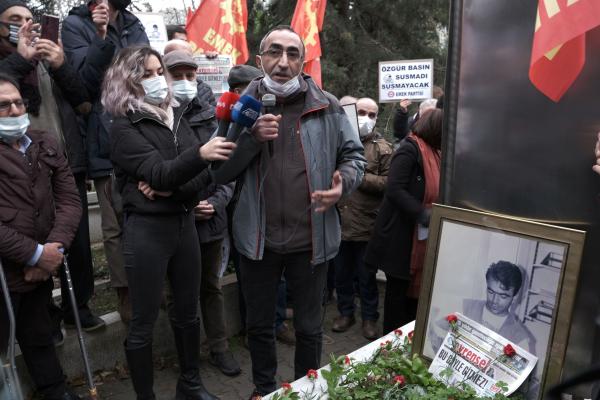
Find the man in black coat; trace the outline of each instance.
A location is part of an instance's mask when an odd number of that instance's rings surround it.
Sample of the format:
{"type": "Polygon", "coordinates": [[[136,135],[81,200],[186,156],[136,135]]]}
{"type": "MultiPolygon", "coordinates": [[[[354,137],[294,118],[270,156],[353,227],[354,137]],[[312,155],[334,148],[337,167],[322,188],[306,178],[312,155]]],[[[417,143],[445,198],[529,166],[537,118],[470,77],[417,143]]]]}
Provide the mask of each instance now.
{"type": "MultiPolygon", "coordinates": [[[[73,266],[72,277],[82,324],[86,330],[91,330],[104,326],[104,321],[93,315],[88,307],[88,303],[93,294],[94,288],[93,268],[90,244],[87,207],[86,171],[87,165],[84,141],[85,134],[78,121],[77,114],[86,114],[91,107],[86,89],[76,71],[67,63],[62,48],[52,41],[38,38],[33,47],[31,43],[37,35],[34,31],[36,27],[32,21],[33,15],[26,4],[18,0],[2,0],[0,4],[0,44],[0,70],[12,76],[22,85],[24,98],[28,101],[28,109],[32,128],[47,131],[55,135],[61,150],[67,157],[71,171],[74,175],[83,209],[78,230],[68,257],[69,263],[73,266]],[[19,32],[16,36],[10,33],[19,32]]],[[[74,325],[73,313],[68,297],[66,277],[63,270],[61,274],[63,316],[67,325],[74,325]]],[[[61,312],[53,313],[58,326],[55,330],[55,342],[62,343],[62,333],[60,329],[61,312]]]]}
{"type": "Polygon", "coordinates": [[[120,300],[119,311],[124,322],[130,319],[130,307],[128,297],[127,282],[121,248],[121,229],[118,216],[113,207],[110,200],[112,164],[109,158],[110,153],[108,132],[112,123],[112,117],[104,112],[99,100],[101,86],[106,70],[119,50],[128,46],[149,44],[143,25],[133,14],[126,10],[131,0],[109,0],[108,4],[91,1],[84,5],[73,8],[62,24],[62,41],[69,62],[79,73],[89,93],[93,103],[92,110],[86,122],[88,165],[88,178],[93,178],[101,213],[104,248],[111,276],[111,286],[116,288],[120,300]]]}

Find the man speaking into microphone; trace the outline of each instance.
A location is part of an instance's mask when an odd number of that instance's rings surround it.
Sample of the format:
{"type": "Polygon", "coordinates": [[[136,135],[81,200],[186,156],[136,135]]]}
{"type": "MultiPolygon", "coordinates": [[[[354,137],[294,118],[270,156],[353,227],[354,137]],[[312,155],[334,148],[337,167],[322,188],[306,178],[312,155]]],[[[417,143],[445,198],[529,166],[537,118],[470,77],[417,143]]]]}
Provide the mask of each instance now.
{"type": "Polygon", "coordinates": [[[256,63],[265,75],[251,82],[245,93],[261,101],[266,93],[275,95],[276,101],[245,134],[252,134],[257,154],[238,180],[241,185],[238,202],[233,215],[233,234],[235,246],[241,255],[240,269],[244,296],[247,303],[247,333],[252,362],[253,380],[256,387],[251,399],[267,394],[276,389],[275,375],[277,367],[275,347],[274,320],[278,284],[283,274],[294,303],[294,325],[296,332],[295,379],[305,375],[308,369],[320,368],[322,340],[323,295],[327,272],[327,262],[336,256],[340,242],[339,218],[334,205],[342,195],[352,192],[361,182],[365,165],[362,146],[337,99],[317,86],[311,77],[302,73],[305,51],[301,38],[290,27],[275,27],[262,38],[256,63]]]}

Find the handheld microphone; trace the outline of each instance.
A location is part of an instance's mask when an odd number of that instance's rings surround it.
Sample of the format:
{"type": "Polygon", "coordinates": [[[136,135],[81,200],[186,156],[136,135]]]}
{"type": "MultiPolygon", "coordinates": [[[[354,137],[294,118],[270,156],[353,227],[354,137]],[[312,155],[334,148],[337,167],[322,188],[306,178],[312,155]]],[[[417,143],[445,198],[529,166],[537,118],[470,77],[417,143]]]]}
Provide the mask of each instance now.
{"type": "Polygon", "coordinates": [[[226,140],[229,141],[236,142],[243,128],[251,128],[259,117],[262,106],[261,102],[248,95],[243,95],[235,105],[232,110],[231,116],[234,123],[231,126],[227,133],[226,140]]]}
{"type": "Polygon", "coordinates": [[[229,128],[231,120],[231,114],[233,106],[239,99],[241,97],[239,95],[233,92],[225,92],[219,99],[217,103],[216,110],[216,117],[218,120],[218,127],[217,136],[221,137],[225,137],[229,128]]]}
{"type": "MultiPolygon", "coordinates": [[[[265,114],[270,114],[277,115],[275,110],[276,102],[276,96],[272,94],[264,94],[261,99],[263,104],[265,114]]],[[[269,155],[272,159],[274,150],[273,148],[273,144],[272,140],[268,142],[268,149],[269,155]]]]}

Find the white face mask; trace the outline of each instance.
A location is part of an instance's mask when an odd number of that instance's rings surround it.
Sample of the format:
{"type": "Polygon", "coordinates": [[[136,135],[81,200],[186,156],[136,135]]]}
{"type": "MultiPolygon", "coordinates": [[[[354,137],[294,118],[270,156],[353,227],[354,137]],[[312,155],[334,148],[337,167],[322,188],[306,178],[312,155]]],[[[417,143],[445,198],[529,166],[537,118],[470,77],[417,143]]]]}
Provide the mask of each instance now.
{"type": "Polygon", "coordinates": [[[144,100],[148,103],[154,105],[159,105],[163,103],[167,96],[169,92],[168,86],[166,80],[164,76],[157,76],[152,78],[146,79],[141,82],[146,94],[144,100]]]}
{"type": "Polygon", "coordinates": [[[275,81],[265,72],[264,68],[261,62],[261,68],[264,74],[263,83],[265,87],[270,93],[274,94],[278,97],[282,98],[286,98],[296,93],[300,90],[300,83],[299,79],[301,72],[299,74],[283,84],[275,81]]]}
{"type": "Polygon", "coordinates": [[[365,137],[372,133],[376,123],[376,120],[374,120],[365,115],[366,116],[358,116],[359,130],[359,134],[361,138],[365,137]]]}
{"type": "Polygon", "coordinates": [[[173,81],[172,84],[173,95],[178,99],[183,100],[192,100],[196,97],[197,93],[197,85],[196,81],[192,82],[185,79],[183,80],[173,81]]]}
{"type": "Polygon", "coordinates": [[[11,144],[22,138],[25,134],[30,124],[27,112],[19,117],[0,117],[0,140],[6,143],[11,144]]]}

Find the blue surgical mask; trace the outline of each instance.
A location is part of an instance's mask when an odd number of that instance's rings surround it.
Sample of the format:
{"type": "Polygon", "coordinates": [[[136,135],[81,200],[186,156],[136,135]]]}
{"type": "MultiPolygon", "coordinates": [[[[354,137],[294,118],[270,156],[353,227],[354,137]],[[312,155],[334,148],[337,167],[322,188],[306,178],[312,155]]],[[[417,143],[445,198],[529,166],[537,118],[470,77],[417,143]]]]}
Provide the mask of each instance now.
{"type": "Polygon", "coordinates": [[[173,81],[172,84],[173,95],[178,99],[183,100],[192,100],[196,97],[197,93],[197,83],[189,81],[184,79],[185,80],[181,80],[173,81]]]}
{"type": "Polygon", "coordinates": [[[165,100],[169,92],[168,86],[166,80],[164,76],[157,76],[152,78],[146,79],[141,82],[142,85],[146,94],[144,100],[148,103],[154,105],[158,105],[162,104],[165,100]]]}
{"type": "Polygon", "coordinates": [[[24,136],[30,124],[27,112],[19,117],[0,117],[0,140],[4,142],[9,144],[13,144],[24,136]]]}

